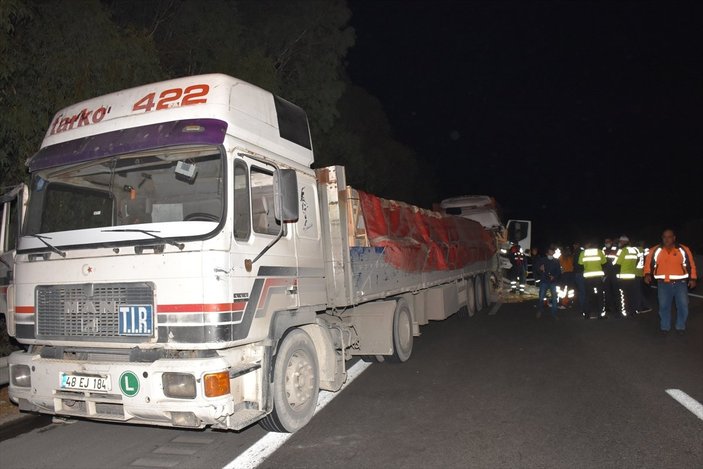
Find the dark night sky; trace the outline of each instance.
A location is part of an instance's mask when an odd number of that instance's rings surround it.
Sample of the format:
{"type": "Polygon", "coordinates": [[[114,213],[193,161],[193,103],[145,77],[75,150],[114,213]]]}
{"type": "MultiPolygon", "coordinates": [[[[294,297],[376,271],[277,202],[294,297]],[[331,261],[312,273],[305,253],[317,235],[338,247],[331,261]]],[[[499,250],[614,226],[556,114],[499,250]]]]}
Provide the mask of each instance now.
{"type": "Polygon", "coordinates": [[[414,148],[426,164],[434,168],[440,197],[474,193],[494,194],[509,217],[528,217],[537,221],[537,237],[547,240],[659,230],[662,225],[680,226],[689,220],[703,218],[703,138],[701,114],[703,99],[703,2],[688,3],[678,2],[350,2],[358,42],[348,55],[351,79],[381,99],[398,139],[414,148]]]}

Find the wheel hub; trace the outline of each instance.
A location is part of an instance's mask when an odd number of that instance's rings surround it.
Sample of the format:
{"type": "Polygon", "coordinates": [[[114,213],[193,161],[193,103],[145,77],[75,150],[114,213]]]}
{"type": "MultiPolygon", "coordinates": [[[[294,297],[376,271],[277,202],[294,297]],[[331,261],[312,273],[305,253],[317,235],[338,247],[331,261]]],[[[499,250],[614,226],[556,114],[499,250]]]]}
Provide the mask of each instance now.
{"type": "Polygon", "coordinates": [[[291,355],[287,365],[285,376],[285,386],[287,401],[291,408],[295,409],[306,404],[311,398],[313,394],[314,374],[310,358],[302,351],[297,351],[291,355]]]}
{"type": "Polygon", "coordinates": [[[404,314],[399,317],[399,337],[401,346],[406,350],[411,339],[411,327],[409,319],[407,315],[404,314]]]}

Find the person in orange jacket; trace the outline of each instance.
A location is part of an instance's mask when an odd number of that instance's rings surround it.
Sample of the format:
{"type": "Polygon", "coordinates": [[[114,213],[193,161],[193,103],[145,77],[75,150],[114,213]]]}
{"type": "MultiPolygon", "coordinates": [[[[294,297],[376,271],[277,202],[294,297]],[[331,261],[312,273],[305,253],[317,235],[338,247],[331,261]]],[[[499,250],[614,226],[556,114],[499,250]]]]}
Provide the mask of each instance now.
{"type": "Polygon", "coordinates": [[[674,230],[668,229],[662,233],[662,243],[651,248],[646,258],[644,267],[645,283],[650,284],[654,278],[657,282],[660,322],[661,332],[666,333],[671,329],[671,303],[675,301],[677,310],[676,327],[677,332],[682,335],[685,333],[688,310],[688,294],[687,287],[695,288],[697,275],[695,262],[690,249],[684,245],[677,242],[674,230]]]}

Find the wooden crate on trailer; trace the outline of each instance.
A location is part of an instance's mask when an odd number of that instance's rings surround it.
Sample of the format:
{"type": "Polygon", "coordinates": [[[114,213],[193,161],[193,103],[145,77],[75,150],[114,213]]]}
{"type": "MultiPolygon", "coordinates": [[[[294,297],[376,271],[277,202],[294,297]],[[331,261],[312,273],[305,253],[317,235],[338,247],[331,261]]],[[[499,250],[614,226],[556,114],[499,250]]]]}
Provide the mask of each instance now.
{"type": "Polygon", "coordinates": [[[362,210],[358,192],[348,185],[345,190],[346,194],[347,224],[348,242],[350,247],[369,247],[370,245],[367,234],[362,210]]]}

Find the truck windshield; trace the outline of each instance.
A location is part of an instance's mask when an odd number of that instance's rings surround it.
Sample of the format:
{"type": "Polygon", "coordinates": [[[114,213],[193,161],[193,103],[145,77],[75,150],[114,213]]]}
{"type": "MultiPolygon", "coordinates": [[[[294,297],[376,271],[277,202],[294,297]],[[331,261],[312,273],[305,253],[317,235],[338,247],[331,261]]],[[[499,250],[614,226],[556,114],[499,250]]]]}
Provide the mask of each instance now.
{"type": "Polygon", "coordinates": [[[27,235],[62,232],[95,228],[170,222],[219,222],[223,216],[224,196],[222,152],[217,147],[194,148],[169,149],[115,157],[70,166],[46,169],[33,175],[25,231],[27,235]]]}

